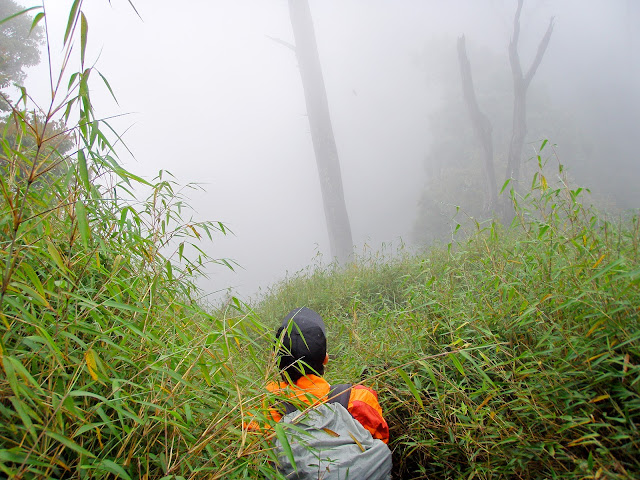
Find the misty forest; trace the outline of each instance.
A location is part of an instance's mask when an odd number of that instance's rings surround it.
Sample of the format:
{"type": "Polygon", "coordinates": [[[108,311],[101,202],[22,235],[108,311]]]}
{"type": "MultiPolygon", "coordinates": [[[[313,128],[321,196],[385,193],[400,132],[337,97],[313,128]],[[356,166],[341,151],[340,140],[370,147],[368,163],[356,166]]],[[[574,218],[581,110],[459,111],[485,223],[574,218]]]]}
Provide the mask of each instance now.
{"type": "Polygon", "coordinates": [[[394,479],[638,479],[640,472],[640,4],[635,0],[225,0],[182,2],[142,0],[0,0],[0,472],[9,479],[188,479],[283,478],[272,443],[285,435],[267,412],[279,400],[265,385],[280,378],[274,334],[287,312],[306,305],[326,321],[329,362],[324,375],[329,383],[360,383],[375,389],[389,427],[394,479]]]}

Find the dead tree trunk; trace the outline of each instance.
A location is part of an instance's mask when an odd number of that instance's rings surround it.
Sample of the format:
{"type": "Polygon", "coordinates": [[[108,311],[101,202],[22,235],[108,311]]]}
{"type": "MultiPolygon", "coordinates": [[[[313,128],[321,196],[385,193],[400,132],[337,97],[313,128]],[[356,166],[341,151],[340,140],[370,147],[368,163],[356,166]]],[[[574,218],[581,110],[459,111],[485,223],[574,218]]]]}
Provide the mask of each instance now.
{"type": "Polygon", "coordinates": [[[518,4],[514,19],[513,35],[509,47],[509,56],[513,79],[514,97],[512,135],[509,146],[508,161],[505,181],[511,179],[516,189],[520,178],[520,169],[522,161],[522,152],[527,131],[526,118],[526,96],[529,85],[539,66],[548,46],[553,29],[554,21],[552,17],[546,32],[538,47],[536,55],[525,76],[523,72],[518,53],[518,45],[520,30],[520,17],[523,4],[523,0],[518,0],[518,4]]]}
{"type": "Polygon", "coordinates": [[[457,47],[463,90],[465,100],[475,133],[482,146],[483,151],[486,194],[485,209],[488,213],[494,211],[497,205],[497,188],[493,157],[492,125],[488,118],[480,109],[477,100],[474,88],[470,64],[466,51],[465,36],[458,37],[457,47]]]}
{"type": "Polygon", "coordinates": [[[309,122],[319,176],[330,245],[331,256],[342,264],[347,263],[353,254],[353,244],[350,224],[345,203],[339,159],[331,122],[327,98],[308,0],[289,0],[289,8],[295,41],[295,50],[300,70],[309,122]]]}

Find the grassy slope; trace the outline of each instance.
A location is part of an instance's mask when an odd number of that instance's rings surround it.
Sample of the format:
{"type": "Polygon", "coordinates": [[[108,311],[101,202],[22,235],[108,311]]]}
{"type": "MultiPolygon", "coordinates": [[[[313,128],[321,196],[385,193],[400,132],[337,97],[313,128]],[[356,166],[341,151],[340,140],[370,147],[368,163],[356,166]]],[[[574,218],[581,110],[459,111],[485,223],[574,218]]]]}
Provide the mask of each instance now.
{"type": "MultiPolygon", "coordinates": [[[[253,478],[272,471],[269,439],[274,433],[243,430],[251,416],[262,425],[272,399],[264,391],[264,382],[277,377],[271,345],[274,323],[294,306],[308,305],[323,314],[329,326],[332,362],[327,373],[330,382],[362,381],[378,388],[391,429],[398,478],[640,478],[638,422],[640,418],[638,218],[609,224],[578,203],[579,189],[571,190],[562,183],[550,188],[541,160],[529,194],[519,202],[516,228],[505,231],[492,225],[465,243],[412,258],[361,260],[343,270],[319,270],[279,286],[253,311],[236,300],[214,314],[198,305],[194,279],[211,261],[198,246],[200,239],[227,232],[220,223],[193,223],[179,187],[162,173],[150,183],[118,166],[105,121],[95,116],[90,100],[89,69],[69,73],[69,93],[42,110],[26,98],[14,105],[1,136],[0,183],[0,473],[15,479],[66,478],[109,479],[253,478]],[[65,128],[75,136],[77,149],[67,154],[46,128],[60,111],[75,111],[65,128]],[[136,186],[151,192],[147,200],[135,200],[136,186]]],[[[82,66],[87,24],[80,9],[71,11],[68,26],[80,25],[79,31],[63,40],[66,60],[79,49],[82,66]]]]}
{"type": "Polygon", "coordinates": [[[92,110],[89,68],[83,65],[88,25],[81,9],[73,7],[62,43],[61,88],[39,106],[26,96],[14,104],[2,132],[0,196],[0,473],[9,478],[173,479],[190,478],[255,478],[270,471],[269,433],[241,429],[251,415],[261,423],[271,399],[264,392],[264,382],[277,377],[270,342],[275,322],[294,306],[309,305],[328,319],[332,360],[327,376],[332,382],[361,380],[378,388],[391,429],[398,478],[639,478],[640,402],[638,218],[612,225],[578,204],[579,193],[560,184],[552,189],[539,171],[530,194],[517,205],[519,226],[506,232],[492,226],[466,243],[413,258],[359,261],[345,270],[320,270],[279,286],[253,311],[235,301],[213,314],[198,306],[194,278],[210,261],[197,245],[202,238],[226,231],[222,224],[192,222],[178,187],[163,175],[148,183],[117,164],[109,126],[92,110]],[[76,139],[71,154],[41,125],[50,125],[65,111],[67,132],[76,139]],[[146,200],[134,200],[136,185],[152,191],[146,200]]]}
{"type": "Polygon", "coordinates": [[[201,254],[189,261],[188,246],[223,225],[194,223],[184,216],[184,205],[171,182],[158,178],[148,199],[137,206],[109,196],[97,185],[88,185],[79,162],[69,161],[69,172],[45,189],[32,187],[16,174],[5,187],[0,220],[2,290],[0,336],[0,471],[9,478],[253,478],[270,471],[269,436],[240,428],[250,417],[264,423],[265,408],[274,401],[264,393],[264,382],[277,377],[270,345],[274,325],[290,308],[307,304],[327,319],[332,360],[327,375],[331,382],[358,381],[373,385],[379,392],[391,429],[396,475],[401,478],[631,478],[640,477],[639,443],[640,396],[638,218],[612,225],[578,204],[579,191],[539,180],[518,207],[517,227],[506,231],[493,225],[466,242],[415,257],[361,260],[343,270],[317,270],[280,285],[253,311],[235,301],[213,315],[189,299],[198,296],[192,277],[206,264],[201,254]],[[35,213],[16,228],[9,193],[15,190],[25,209],[35,213]]]}
{"type": "Polygon", "coordinates": [[[453,249],[433,250],[422,256],[391,261],[362,260],[343,271],[329,269],[301,275],[275,288],[258,310],[262,318],[279,318],[293,306],[306,305],[317,310],[327,319],[332,359],[327,374],[329,381],[362,381],[377,388],[391,429],[395,473],[400,478],[640,478],[640,324],[640,278],[638,218],[616,226],[600,220],[577,202],[579,190],[550,189],[544,180],[520,205],[519,227],[505,232],[492,227],[453,249]]]}
{"type": "MultiPolygon", "coordinates": [[[[378,389],[391,429],[396,476],[408,478],[638,478],[640,399],[638,217],[612,225],[578,204],[579,190],[550,186],[539,171],[531,192],[518,204],[517,226],[507,231],[492,225],[468,241],[416,257],[362,259],[345,269],[317,270],[275,287],[271,295],[252,311],[235,300],[220,311],[211,314],[191,299],[200,297],[193,280],[208,262],[196,244],[202,237],[226,230],[219,223],[192,223],[176,185],[159,176],[152,184],[137,179],[152,190],[148,199],[139,203],[112,197],[110,189],[88,181],[88,172],[108,171],[110,145],[103,139],[88,168],[83,158],[59,157],[66,175],[46,177],[48,159],[22,142],[5,143],[9,175],[0,177],[2,200],[0,204],[0,362],[0,471],[9,478],[121,478],[125,479],[253,478],[272,471],[269,440],[274,434],[241,429],[251,417],[264,425],[266,408],[275,401],[264,392],[264,382],[277,377],[271,345],[274,324],[293,307],[307,304],[327,319],[332,360],[327,375],[331,382],[362,381],[378,389]],[[34,179],[19,173],[30,164],[34,179]]],[[[112,168],[115,185],[124,190],[137,176],[112,168]]],[[[13,121],[24,124],[21,134],[29,139],[28,117],[16,110],[13,121]]],[[[99,136],[97,121],[83,133],[87,144],[99,136]]],[[[50,140],[34,138],[33,146],[50,140]]]]}

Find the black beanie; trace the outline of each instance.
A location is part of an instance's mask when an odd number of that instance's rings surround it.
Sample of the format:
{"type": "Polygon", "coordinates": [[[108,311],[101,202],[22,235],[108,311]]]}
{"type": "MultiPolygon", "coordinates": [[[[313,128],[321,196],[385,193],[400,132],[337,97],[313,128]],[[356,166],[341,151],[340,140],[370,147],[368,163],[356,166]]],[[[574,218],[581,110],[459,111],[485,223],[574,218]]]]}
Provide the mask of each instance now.
{"type": "Polygon", "coordinates": [[[277,332],[276,337],[278,339],[282,338],[282,348],[281,355],[292,357],[292,360],[304,360],[310,363],[319,362],[323,362],[327,351],[325,328],[324,322],[318,313],[306,307],[294,309],[286,316],[277,332]]]}

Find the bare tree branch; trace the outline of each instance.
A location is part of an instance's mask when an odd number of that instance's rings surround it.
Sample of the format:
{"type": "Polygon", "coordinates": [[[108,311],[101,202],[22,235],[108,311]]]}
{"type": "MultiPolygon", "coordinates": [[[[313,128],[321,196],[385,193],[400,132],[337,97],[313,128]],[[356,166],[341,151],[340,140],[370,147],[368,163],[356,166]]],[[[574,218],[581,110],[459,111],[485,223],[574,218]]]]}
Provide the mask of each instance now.
{"type": "MultiPolygon", "coordinates": [[[[548,46],[553,29],[554,21],[552,17],[546,32],[538,47],[536,55],[526,75],[523,74],[518,52],[518,43],[520,31],[520,18],[524,0],[518,0],[518,4],[514,18],[513,35],[509,47],[509,55],[513,79],[514,97],[512,135],[509,146],[506,180],[511,179],[515,181],[516,188],[519,181],[522,151],[527,130],[526,117],[526,98],[528,87],[540,64],[548,46]]],[[[509,211],[506,204],[504,209],[505,219],[513,216],[513,211],[509,211]]]]}
{"type": "Polygon", "coordinates": [[[553,16],[550,20],[549,25],[545,34],[538,47],[537,53],[524,79],[525,88],[527,88],[537,70],[537,69],[541,62],[549,43],[551,35],[553,30],[554,24],[554,19],[553,16]]]}
{"type": "Polygon", "coordinates": [[[512,38],[509,47],[509,56],[514,80],[522,78],[522,72],[518,52],[518,46],[520,30],[520,17],[523,4],[523,0],[518,0],[518,6],[514,18],[514,25],[512,38]]]}
{"type": "Polygon", "coordinates": [[[292,44],[283,40],[267,35],[266,35],[269,39],[290,49],[295,53],[296,51],[296,47],[292,44]]]}

